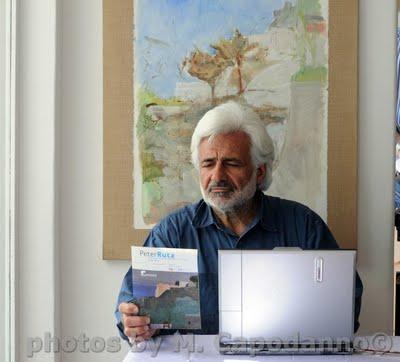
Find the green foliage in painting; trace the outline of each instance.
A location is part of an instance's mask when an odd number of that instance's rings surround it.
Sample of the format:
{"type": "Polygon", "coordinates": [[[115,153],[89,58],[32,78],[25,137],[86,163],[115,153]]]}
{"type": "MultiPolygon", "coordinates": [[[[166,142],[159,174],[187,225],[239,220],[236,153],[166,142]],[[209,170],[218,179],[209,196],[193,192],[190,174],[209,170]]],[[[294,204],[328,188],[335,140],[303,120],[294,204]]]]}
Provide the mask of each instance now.
{"type": "MultiPolygon", "coordinates": [[[[151,90],[139,87],[138,90],[138,103],[136,106],[140,109],[136,127],[137,137],[139,141],[141,150],[148,150],[151,146],[153,142],[152,140],[158,128],[157,121],[152,118],[148,111],[148,107],[151,105],[157,105],[166,106],[170,105],[175,106],[185,104],[179,98],[175,97],[164,99],[158,96],[153,92],[151,90]]],[[[157,160],[151,152],[142,151],[140,154],[143,182],[148,182],[155,181],[160,177],[164,176],[163,169],[165,165],[163,161],[157,160]]]]}
{"type": "Polygon", "coordinates": [[[319,0],[298,0],[295,7],[299,25],[297,28],[297,50],[300,63],[300,71],[293,78],[298,81],[326,80],[326,73],[324,76],[324,69],[316,64],[317,54],[317,40],[321,33],[325,32],[325,24],[323,19],[321,16],[321,8],[319,0]],[[307,54],[310,54],[310,59],[307,59],[307,54]]]}
{"type": "Polygon", "coordinates": [[[327,68],[322,66],[318,67],[305,67],[301,69],[295,74],[293,75],[292,80],[298,82],[313,82],[311,81],[326,82],[327,80],[327,68]]]}
{"type": "Polygon", "coordinates": [[[139,106],[152,104],[163,105],[165,106],[170,105],[181,105],[186,103],[177,97],[166,98],[162,98],[158,96],[153,92],[149,89],[143,88],[144,87],[139,87],[138,92],[139,106]]]}
{"type": "Polygon", "coordinates": [[[159,177],[164,176],[162,169],[164,166],[163,162],[159,161],[157,161],[154,157],[152,153],[146,152],[142,152],[141,155],[141,160],[143,176],[143,181],[145,182],[149,182],[158,178],[159,177]]]}
{"type": "Polygon", "coordinates": [[[146,131],[146,130],[154,128],[155,124],[151,117],[146,111],[146,107],[142,106],[141,108],[140,106],[140,114],[136,127],[137,134],[138,138],[139,138],[143,137],[146,131]]]}
{"type": "Polygon", "coordinates": [[[319,1],[320,0],[297,0],[297,6],[299,14],[303,16],[311,14],[314,15],[321,15],[321,7],[319,1]]]}

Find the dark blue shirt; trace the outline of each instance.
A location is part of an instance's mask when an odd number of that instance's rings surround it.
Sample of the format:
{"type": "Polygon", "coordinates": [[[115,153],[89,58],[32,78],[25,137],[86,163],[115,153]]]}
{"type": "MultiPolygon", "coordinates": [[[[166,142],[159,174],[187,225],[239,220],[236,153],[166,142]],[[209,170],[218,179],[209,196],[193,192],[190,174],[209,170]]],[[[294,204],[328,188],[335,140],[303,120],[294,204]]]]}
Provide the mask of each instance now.
{"type": "MultiPolygon", "coordinates": [[[[256,195],[259,204],[258,213],[253,221],[242,234],[238,236],[220,223],[209,206],[202,200],[194,204],[182,208],[169,215],[153,228],[143,246],[154,247],[181,248],[198,249],[198,257],[201,315],[202,329],[196,332],[200,334],[218,334],[218,250],[234,248],[239,249],[272,249],[276,247],[299,247],[303,249],[337,249],[338,245],[324,221],[314,212],[307,207],[299,203],[265,195],[259,191],[256,195]]],[[[132,271],[130,267],[124,278],[118,298],[116,314],[119,329],[123,338],[127,339],[123,332],[118,304],[132,300],[132,271]]],[[[357,330],[359,326],[358,320],[361,304],[363,285],[357,273],[356,280],[354,329],[357,330]]]]}

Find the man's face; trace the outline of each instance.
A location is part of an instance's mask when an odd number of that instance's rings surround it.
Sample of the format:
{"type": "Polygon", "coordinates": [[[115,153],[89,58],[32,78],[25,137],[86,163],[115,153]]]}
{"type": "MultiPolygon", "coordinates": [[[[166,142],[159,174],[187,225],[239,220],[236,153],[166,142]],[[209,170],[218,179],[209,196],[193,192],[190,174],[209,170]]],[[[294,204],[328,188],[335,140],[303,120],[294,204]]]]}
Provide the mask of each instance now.
{"type": "Polygon", "coordinates": [[[261,182],[265,175],[265,166],[260,166],[257,170],[253,167],[250,149],[250,140],[247,134],[241,131],[217,135],[210,144],[207,138],[203,139],[199,146],[200,184],[204,200],[212,206],[223,212],[227,212],[232,211],[242,206],[254,196],[257,184],[261,182]]]}

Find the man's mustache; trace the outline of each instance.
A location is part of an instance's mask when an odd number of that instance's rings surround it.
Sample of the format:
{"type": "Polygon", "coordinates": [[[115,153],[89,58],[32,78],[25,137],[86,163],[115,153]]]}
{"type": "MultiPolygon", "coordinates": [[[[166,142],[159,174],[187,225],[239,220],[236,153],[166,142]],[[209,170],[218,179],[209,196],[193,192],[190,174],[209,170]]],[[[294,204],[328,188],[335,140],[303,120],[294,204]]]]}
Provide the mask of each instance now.
{"type": "Polygon", "coordinates": [[[226,191],[233,191],[234,189],[233,185],[230,183],[226,181],[212,181],[209,185],[207,189],[208,192],[212,192],[213,190],[213,188],[223,188],[228,190],[226,191]]]}

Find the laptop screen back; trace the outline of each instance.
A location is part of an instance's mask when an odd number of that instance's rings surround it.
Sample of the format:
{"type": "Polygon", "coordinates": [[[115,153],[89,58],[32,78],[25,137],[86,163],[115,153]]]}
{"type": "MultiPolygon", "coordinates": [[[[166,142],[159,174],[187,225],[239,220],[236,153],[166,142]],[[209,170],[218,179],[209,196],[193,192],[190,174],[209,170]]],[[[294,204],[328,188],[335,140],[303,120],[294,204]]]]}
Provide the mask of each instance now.
{"type": "Polygon", "coordinates": [[[263,340],[277,338],[283,341],[291,340],[295,337],[308,342],[310,338],[353,338],[355,267],[355,251],[351,250],[245,250],[219,250],[219,311],[220,333],[228,333],[234,338],[254,339],[262,338],[263,340]]]}

